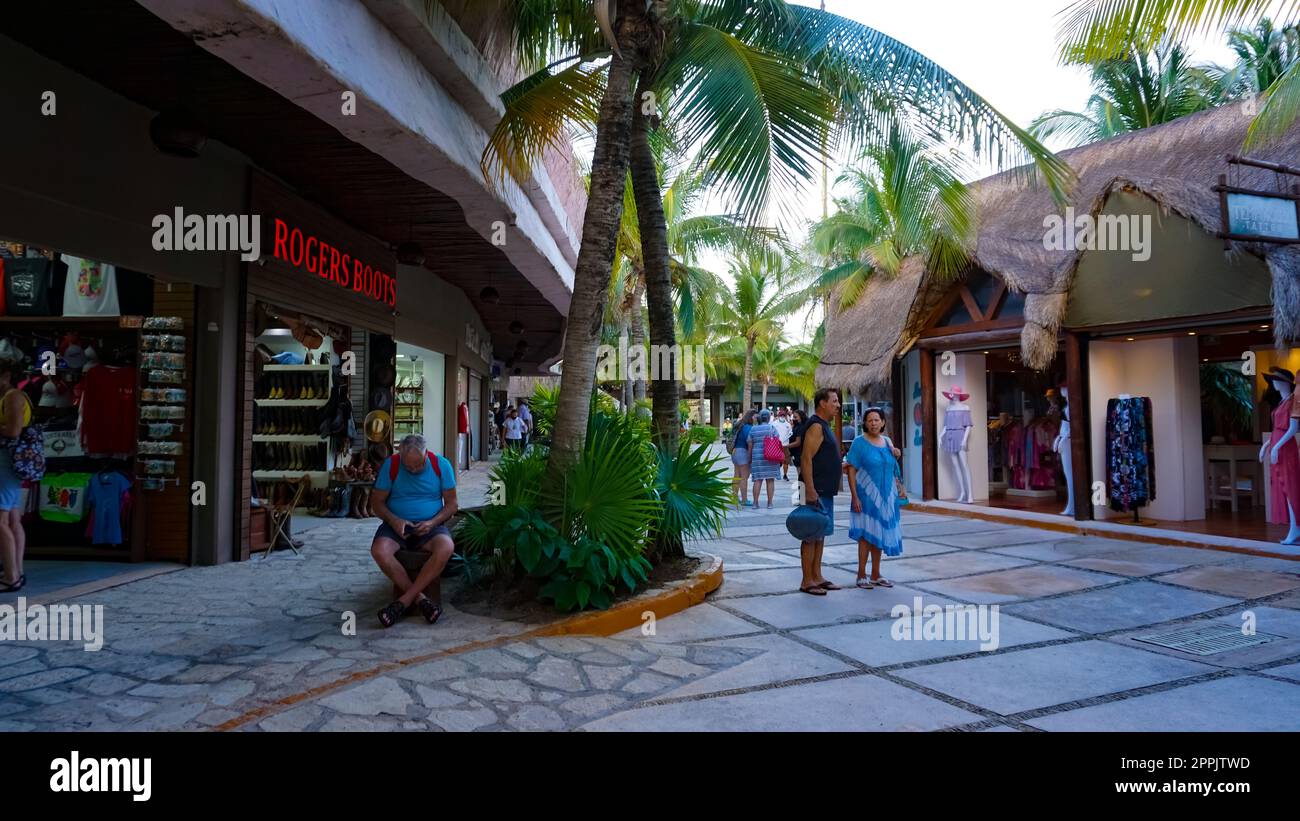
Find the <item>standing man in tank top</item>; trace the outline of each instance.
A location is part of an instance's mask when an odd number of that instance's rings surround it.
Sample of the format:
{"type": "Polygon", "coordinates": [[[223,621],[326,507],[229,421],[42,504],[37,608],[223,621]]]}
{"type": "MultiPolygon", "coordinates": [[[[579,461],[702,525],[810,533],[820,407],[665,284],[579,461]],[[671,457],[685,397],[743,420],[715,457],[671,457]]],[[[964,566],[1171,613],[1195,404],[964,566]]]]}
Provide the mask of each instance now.
{"type": "Polygon", "coordinates": [[[827,518],[826,530],[821,538],[800,542],[802,576],[800,591],[811,595],[824,596],[828,590],[841,589],[824,578],[821,566],[825,537],[834,534],[834,496],[839,492],[842,467],[839,443],[828,421],[836,419],[841,409],[841,401],[837,390],[824,388],[817,391],[814,398],[814,414],[804,426],[800,455],[801,465],[800,475],[805,502],[814,505],[819,503],[827,518]]]}

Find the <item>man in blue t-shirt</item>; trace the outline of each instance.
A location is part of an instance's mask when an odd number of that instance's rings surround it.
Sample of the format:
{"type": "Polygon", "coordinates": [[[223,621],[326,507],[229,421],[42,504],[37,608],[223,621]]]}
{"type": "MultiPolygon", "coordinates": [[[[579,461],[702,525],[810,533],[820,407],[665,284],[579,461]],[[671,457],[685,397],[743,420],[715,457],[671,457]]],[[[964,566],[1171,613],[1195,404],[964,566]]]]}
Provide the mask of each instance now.
{"type": "Polygon", "coordinates": [[[444,456],[429,453],[423,436],[412,434],[402,439],[396,454],[383,462],[377,472],[375,486],[370,498],[371,509],[383,520],[371,544],[371,556],[403,594],[379,612],[379,620],[384,627],[390,627],[416,604],[430,624],[435,623],[442,613],[441,605],[425,596],[422,591],[439,577],[455,548],[447,523],[458,509],[453,466],[444,456]],[[430,555],[413,582],[395,555],[399,549],[427,551],[430,555]]]}

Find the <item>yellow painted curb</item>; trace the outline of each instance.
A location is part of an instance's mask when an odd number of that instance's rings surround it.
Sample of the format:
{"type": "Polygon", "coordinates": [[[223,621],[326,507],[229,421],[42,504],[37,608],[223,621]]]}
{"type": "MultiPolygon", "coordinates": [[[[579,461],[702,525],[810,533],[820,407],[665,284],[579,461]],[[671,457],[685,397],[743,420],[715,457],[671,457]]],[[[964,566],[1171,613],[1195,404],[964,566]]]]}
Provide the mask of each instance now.
{"type": "Polygon", "coordinates": [[[523,632],[465,644],[445,650],[382,664],[372,669],[353,673],[336,681],[314,687],[306,691],[290,695],[251,710],[211,728],[215,732],[229,731],[345,686],[377,677],[382,674],[441,658],[499,646],[507,643],[534,638],[565,635],[585,635],[608,636],[642,624],[644,612],[653,612],[656,619],[666,617],[703,602],[707,594],[717,589],[723,582],[723,562],[720,557],[706,554],[711,561],[707,568],[663,590],[648,591],[605,611],[577,614],[550,625],[523,632]]]}
{"type": "Polygon", "coordinates": [[[1190,537],[1184,538],[1152,535],[1138,531],[1123,533],[1091,527],[1087,523],[1071,522],[1046,522],[1000,514],[985,510],[955,510],[944,507],[937,507],[914,501],[907,505],[909,509],[920,512],[974,519],[1035,528],[1050,531],[1132,541],[1141,543],[1171,546],[1189,547],[1261,557],[1285,559],[1300,562],[1300,556],[1272,551],[1261,548],[1252,548],[1230,545],[1219,545],[1198,541],[1190,537]]]}

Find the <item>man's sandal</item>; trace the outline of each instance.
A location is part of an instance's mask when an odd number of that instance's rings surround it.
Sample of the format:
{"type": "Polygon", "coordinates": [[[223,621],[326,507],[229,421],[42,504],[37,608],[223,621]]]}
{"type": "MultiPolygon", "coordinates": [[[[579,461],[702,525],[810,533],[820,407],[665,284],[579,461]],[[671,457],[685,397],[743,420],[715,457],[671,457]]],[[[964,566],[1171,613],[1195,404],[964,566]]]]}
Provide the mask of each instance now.
{"type": "Polygon", "coordinates": [[[394,601],[381,610],[378,615],[379,620],[382,626],[386,628],[390,627],[407,614],[407,607],[399,601],[394,601]]]}
{"type": "Polygon", "coordinates": [[[838,590],[843,588],[829,581],[825,581],[818,585],[821,588],[825,590],[838,590]]]}
{"type": "Polygon", "coordinates": [[[444,611],[440,604],[433,601],[427,597],[422,597],[418,602],[418,606],[428,623],[433,624],[437,622],[444,611]]]}
{"type": "Polygon", "coordinates": [[[25,575],[21,575],[14,583],[0,582],[0,593],[9,593],[21,591],[25,587],[26,579],[25,575]]]}
{"type": "Polygon", "coordinates": [[[826,596],[827,594],[825,590],[819,586],[815,585],[812,586],[800,588],[801,592],[817,596],[826,596]]]}

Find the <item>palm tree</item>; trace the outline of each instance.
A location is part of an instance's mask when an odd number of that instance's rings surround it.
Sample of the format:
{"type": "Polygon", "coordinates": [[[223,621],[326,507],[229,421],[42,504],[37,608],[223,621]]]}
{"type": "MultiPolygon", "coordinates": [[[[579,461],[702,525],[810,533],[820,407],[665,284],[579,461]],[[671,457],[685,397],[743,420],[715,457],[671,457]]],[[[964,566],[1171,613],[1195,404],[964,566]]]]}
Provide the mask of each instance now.
{"type": "MultiPolygon", "coordinates": [[[[651,342],[672,344],[671,282],[667,233],[651,142],[661,127],[673,133],[677,144],[698,146],[712,186],[755,224],[775,188],[788,208],[796,201],[791,193],[826,159],[818,146],[862,147],[876,141],[892,121],[920,120],[1004,161],[1028,157],[1059,196],[1073,177],[1068,167],[969,88],[922,54],[868,26],[819,10],[775,0],[657,0],[620,3],[612,20],[609,0],[596,0],[591,9],[576,0],[511,0],[507,4],[515,49],[534,73],[503,94],[506,113],[491,138],[482,162],[485,177],[502,181],[507,173],[523,180],[548,146],[564,146],[573,126],[596,135],[591,184],[563,354],[560,409],[551,452],[552,469],[577,460],[585,431],[601,312],[621,217],[624,174],[631,170],[645,263],[651,342]]],[[[676,415],[675,391],[667,392],[668,413],[676,415]]]]}
{"type": "Polygon", "coordinates": [[[946,277],[962,272],[968,262],[967,247],[973,225],[975,206],[967,187],[960,180],[961,167],[954,158],[930,150],[923,142],[896,128],[887,145],[869,150],[864,158],[869,165],[846,170],[836,182],[853,186],[850,198],[837,200],[838,212],[814,225],[812,232],[812,250],[829,261],[815,287],[826,294],[838,287],[840,310],[853,306],[873,274],[895,275],[904,259],[917,254],[927,254],[929,270],[946,277]]]}
{"type": "Polygon", "coordinates": [[[1162,40],[1149,51],[1130,50],[1121,56],[1091,64],[1092,95],[1081,113],[1059,109],[1040,114],[1030,125],[1030,132],[1044,141],[1058,136],[1073,145],[1080,145],[1164,123],[1220,104],[1228,98],[1222,73],[1211,66],[1191,65],[1183,47],[1172,40],[1162,40]]]}
{"type": "Polygon", "coordinates": [[[807,291],[793,289],[788,279],[783,278],[781,268],[765,264],[761,259],[751,258],[731,265],[734,284],[731,300],[720,303],[718,313],[718,330],[723,336],[744,341],[744,362],[741,389],[742,410],[749,407],[751,396],[750,386],[753,373],[754,352],[760,341],[771,339],[779,333],[782,321],[806,302],[808,298],[807,291]]]}
{"type": "Polygon", "coordinates": [[[1300,23],[1282,29],[1276,28],[1270,19],[1264,18],[1251,29],[1234,29],[1228,33],[1228,44],[1238,56],[1238,63],[1230,76],[1235,82],[1234,92],[1240,95],[1258,95],[1272,86],[1300,60],[1300,23]]]}
{"type": "Polygon", "coordinates": [[[766,407],[769,388],[777,386],[791,389],[806,398],[811,398],[815,391],[815,372],[820,356],[812,343],[790,346],[784,344],[784,334],[754,349],[753,362],[753,377],[762,385],[761,406],[766,407]]]}
{"type": "MultiPolygon", "coordinates": [[[[1153,2],[1149,0],[1076,0],[1064,13],[1059,35],[1062,56],[1069,61],[1097,62],[1115,58],[1130,51],[1144,53],[1164,38],[1177,40],[1208,29],[1232,30],[1249,28],[1261,22],[1268,14],[1279,8],[1285,16],[1278,28],[1287,29],[1300,23],[1300,3],[1291,0],[1188,0],[1153,2]]],[[[1275,138],[1287,130],[1300,116],[1300,63],[1294,62],[1261,91],[1261,106],[1247,133],[1246,147],[1275,138]]]]}

